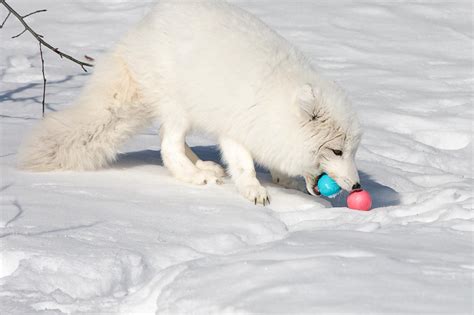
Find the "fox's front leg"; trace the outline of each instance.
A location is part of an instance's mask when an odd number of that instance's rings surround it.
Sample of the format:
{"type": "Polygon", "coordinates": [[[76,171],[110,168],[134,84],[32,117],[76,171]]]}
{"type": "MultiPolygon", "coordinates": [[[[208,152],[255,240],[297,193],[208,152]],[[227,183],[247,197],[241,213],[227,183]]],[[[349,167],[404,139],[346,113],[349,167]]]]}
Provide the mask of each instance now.
{"type": "Polygon", "coordinates": [[[249,151],[239,143],[229,138],[220,138],[220,145],[224,159],[228,165],[228,170],[240,194],[256,204],[266,205],[270,200],[266,190],[260,183],[256,177],[256,173],[253,160],[249,151]]]}

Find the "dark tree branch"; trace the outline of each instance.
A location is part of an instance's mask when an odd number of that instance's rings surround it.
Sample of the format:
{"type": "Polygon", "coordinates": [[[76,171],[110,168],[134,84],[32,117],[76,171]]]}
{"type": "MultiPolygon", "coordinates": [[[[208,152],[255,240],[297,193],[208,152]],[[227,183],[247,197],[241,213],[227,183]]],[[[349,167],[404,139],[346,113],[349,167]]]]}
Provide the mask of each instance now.
{"type": "Polygon", "coordinates": [[[23,16],[18,13],[8,4],[7,4],[5,0],[0,0],[0,3],[4,5],[8,11],[16,17],[21,23],[24,27],[26,31],[27,31],[41,43],[41,44],[57,54],[62,58],[65,58],[81,66],[82,69],[87,72],[86,67],[93,67],[93,65],[89,63],[83,62],[71,56],[60,51],[59,49],[52,46],[44,40],[42,36],[38,34],[25,22],[24,17],[28,16],[35,13],[43,12],[46,10],[39,10],[23,16]]]}
{"type": "Polygon", "coordinates": [[[42,105],[42,115],[44,119],[45,109],[45,102],[46,84],[47,82],[45,74],[45,70],[43,54],[42,48],[42,44],[40,41],[39,46],[40,54],[42,69],[43,82],[43,86],[42,105]]]}
{"type": "MultiPolygon", "coordinates": [[[[41,66],[43,81],[42,106],[42,112],[43,118],[45,113],[45,104],[46,84],[47,82],[45,74],[45,64],[43,54],[43,46],[58,54],[61,58],[65,58],[77,64],[87,73],[86,67],[93,67],[93,65],[89,63],[81,61],[67,54],[52,46],[43,39],[44,37],[36,32],[25,22],[25,18],[37,13],[46,12],[47,10],[43,9],[32,12],[25,15],[21,15],[8,5],[5,0],[0,0],[0,2],[8,11],[8,13],[0,27],[1,30],[10,16],[11,15],[15,16],[20,22],[24,28],[20,33],[11,38],[16,38],[20,36],[26,32],[28,32],[38,41],[39,45],[40,54],[41,62],[41,66]]],[[[93,61],[94,59],[86,55],[85,58],[89,61],[93,61]]]]}
{"type": "Polygon", "coordinates": [[[12,39],[16,38],[20,36],[26,32],[28,30],[24,29],[23,31],[18,34],[14,36],[12,36],[12,39]]]}
{"type": "Polygon", "coordinates": [[[46,12],[47,10],[45,9],[41,9],[43,10],[37,10],[28,14],[22,16],[22,18],[25,18],[34,14],[40,13],[42,12],[46,12]]]}
{"type": "Polygon", "coordinates": [[[0,26],[0,29],[3,28],[6,22],[10,16],[11,14],[10,10],[4,20],[0,26]]]}

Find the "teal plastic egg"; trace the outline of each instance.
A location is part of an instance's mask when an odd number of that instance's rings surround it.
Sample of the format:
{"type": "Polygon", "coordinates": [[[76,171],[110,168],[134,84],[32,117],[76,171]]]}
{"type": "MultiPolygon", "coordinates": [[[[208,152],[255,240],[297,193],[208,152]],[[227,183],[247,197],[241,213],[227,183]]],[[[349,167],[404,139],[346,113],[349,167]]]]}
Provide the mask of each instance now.
{"type": "Polygon", "coordinates": [[[326,174],[324,174],[324,175],[320,177],[317,184],[319,192],[324,196],[330,197],[335,195],[340,192],[341,188],[333,179],[326,174]]]}

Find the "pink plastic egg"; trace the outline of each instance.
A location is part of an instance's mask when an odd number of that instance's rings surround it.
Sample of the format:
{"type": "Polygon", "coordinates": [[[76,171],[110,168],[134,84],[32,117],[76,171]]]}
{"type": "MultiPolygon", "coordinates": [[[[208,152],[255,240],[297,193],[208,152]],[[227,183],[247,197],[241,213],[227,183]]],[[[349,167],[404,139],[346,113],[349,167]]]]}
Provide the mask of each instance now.
{"type": "Polygon", "coordinates": [[[357,210],[367,211],[371,209],[372,205],[372,200],[370,195],[367,191],[363,190],[355,190],[350,193],[347,198],[347,204],[349,208],[357,210]]]}

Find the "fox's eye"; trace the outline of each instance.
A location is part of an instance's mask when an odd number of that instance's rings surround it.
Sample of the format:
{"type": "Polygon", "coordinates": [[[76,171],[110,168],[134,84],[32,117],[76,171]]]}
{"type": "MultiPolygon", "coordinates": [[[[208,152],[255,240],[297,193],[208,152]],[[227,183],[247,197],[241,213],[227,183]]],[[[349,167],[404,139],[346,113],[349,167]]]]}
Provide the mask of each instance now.
{"type": "Polygon", "coordinates": [[[333,153],[337,156],[342,156],[343,152],[340,150],[336,150],[332,149],[333,153]]]}

